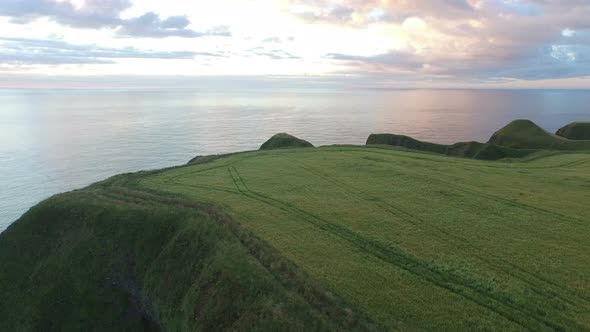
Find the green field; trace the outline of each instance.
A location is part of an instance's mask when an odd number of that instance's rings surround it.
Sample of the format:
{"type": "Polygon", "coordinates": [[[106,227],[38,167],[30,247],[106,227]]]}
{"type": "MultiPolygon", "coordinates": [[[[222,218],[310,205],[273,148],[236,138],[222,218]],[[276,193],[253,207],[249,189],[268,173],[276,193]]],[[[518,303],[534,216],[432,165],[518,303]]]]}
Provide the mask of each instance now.
{"type": "Polygon", "coordinates": [[[374,148],[326,147],[315,149],[279,150],[238,154],[208,162],[164,171],[141,178],[137,185],[148,190],[165,191],[219,207],[327,288],[361,310],[388,329],[394,329],[589,330],[590,323],[590,153],[561,154],[519,162],[488,162],[374,148]]]}
{"type": "MultiPolygon", "coordinates": [[[[386,146],[333,146],[266,150],[194,158],[188,165],[161,170],[120,175],[80,190],[55,196],[37,205],[0,235],[0,330],[20,331],[39,330],[45,331],[110,330],[202,330],[360,331],[383,330],[473,330],[590,331],[590,151],[525,151],[525,157],[486,161],[386,146]]],[[[587,144],[549,136],[526,123],[515,122],[512,131],[499,130],[492,139],[526,149],[531,144],[565,147],[587,144]],[[531,141],[521,130],[539,138],[531,141]]],[[[467,156],[494,148],[495,144],[469,143],[449,146],[467,156]]],[[[267,142],[270,147],[287,145],[310,146],[292,136],[278,135],[267,142]]]]}

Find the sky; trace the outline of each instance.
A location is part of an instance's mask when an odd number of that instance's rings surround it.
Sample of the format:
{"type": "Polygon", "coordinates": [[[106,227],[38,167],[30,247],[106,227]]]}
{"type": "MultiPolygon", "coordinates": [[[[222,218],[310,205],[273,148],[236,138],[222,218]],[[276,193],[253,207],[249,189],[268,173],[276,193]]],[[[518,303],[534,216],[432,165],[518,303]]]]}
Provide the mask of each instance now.
{"type": "Polygon", "coordinates": [[[252,82],[272,85],[282,81],[294,84],[355,85],[379,88],[447,87],[502,88],[590,88],[590,0],[234,0],[0,0],[0,87],[20,87],[181,86],[188,87],[210,81],[220,86],[248,84],[252,82]]]}

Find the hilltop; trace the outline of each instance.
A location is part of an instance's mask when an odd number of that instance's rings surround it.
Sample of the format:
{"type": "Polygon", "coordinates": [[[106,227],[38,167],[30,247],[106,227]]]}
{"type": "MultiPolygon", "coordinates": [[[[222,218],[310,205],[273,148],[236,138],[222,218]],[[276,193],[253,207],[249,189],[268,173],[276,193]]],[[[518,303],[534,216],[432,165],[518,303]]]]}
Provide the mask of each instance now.
{"type": "MultiPolygon", "coordinates": [[[[381,145],[275,149],[195,158],[187,165],[154,171],[120,175],[79,190],[54,196],[34,207],[0,235],[0,330],[32,330],[55,331],[97,330],[134,331],[284,330],[289,331],[458,330],[590,330],[590,261],[589,250],[590,151],[542,154],[508,163],[443,156],[441,145],[424,144],[407,137],[384,136],[372,138],[381,144],[407,144],[430,153],[414,153],[381,145]]],[[[444,154],[474,157],[520,150],[489,143],[467,142],[444,147],[444,154]]],[[[522,139],[504,129],[496,139],[522,139]]]]}
{"type": "MultiPolygon", "coordinates": [[[[366,145],[391,145],[409,149],[461,157],[485,160],[496,160],[508,158],[521,158],[536,153],[553,150],[562,151],[590,150],[590,141],[578,140],[572,140],[555,135],[549,133],[529,120],[515,120],[493,134],[487,143],[473,142],[461,142],[450,145],[446,145],[420,141],[404,135],[388,134],[371,134],[366,141],[366,145]]],[[[578,136],[581,130],[575,129],[578,136]]]]}
{"type": "Polygon", "coordinates": [[[298,138],[294,136],[290,135],[286,133],[279,133],[274,135],[268,140],[261,145],[260,150],[267,150],[281,148],[296,148],[309,147],[313,147],[313,145],[307,141],[298,138]]]}
{"type": "Polygon", "coordinates": [[[536,149],[559,150],[590,150],[590,141],[582,141],[570,140],[550,133],[541,128],[529,120],[516,120],[494,133],[488,142],[494,144],[510,148],[521,149],[536,149]]]}
{"type": "Polygon", "coordinates": [[[573,122],[559,129],[556,133],[556,135],[569,139],[574,140],[590,140],[590,122],[573,122]]]}

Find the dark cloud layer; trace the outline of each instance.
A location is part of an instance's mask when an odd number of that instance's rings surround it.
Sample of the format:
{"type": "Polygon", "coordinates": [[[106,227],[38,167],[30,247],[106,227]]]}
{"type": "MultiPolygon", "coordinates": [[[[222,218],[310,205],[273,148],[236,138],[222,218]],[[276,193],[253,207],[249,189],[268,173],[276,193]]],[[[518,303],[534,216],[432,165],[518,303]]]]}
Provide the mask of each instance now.
{"type": "Polygon", "coordinates": [[[186,16],[173,16],[165,18],[160,17],[157,13],[149,12],[138,17],[127,19],[120,18],[121,13],[132,6],[131,0],[86,0],[80,8],[74,7],[70,2],[53,0],[2,0],[0,7],[0,16],[10,17],[13,23],[24,24],[40,18],[46,17],[60,24],[77,28],[90,28],[94,29],[105,28],[115,29],[118,35],[130,37],[143,37],[160,38],[174,36],[178,37],[227,36],[231,35],[227,27],[219,27],[206,31],[195,31],[187,27],[192,23],[186,16]]]}

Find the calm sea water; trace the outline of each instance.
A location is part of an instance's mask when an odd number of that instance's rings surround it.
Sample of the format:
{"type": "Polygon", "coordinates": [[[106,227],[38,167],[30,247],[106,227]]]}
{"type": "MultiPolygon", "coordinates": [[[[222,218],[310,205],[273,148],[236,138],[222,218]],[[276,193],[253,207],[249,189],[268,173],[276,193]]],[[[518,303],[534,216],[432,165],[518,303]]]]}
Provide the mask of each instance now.
{"type": "Polygon", "coordinates": [[[53,194],[85,186],[118,173],[165,167],[185,163],[194,156],[255,149],[275,132],[287,132],[308,140],[317,145],[342,143],[363,144],[371,132],[390,132],[409,135],[424,140],[443,143],[472,140],[486,141],[493,132],[513,119],[528,117],[552,133],[566,123],[576,120],[590,120],[590,91],[396,90],[264,90],[217,92],[205,92],[182,90],[148,91],[29,90],[0,90],[0,232],[30,207],[53,194]]]}

